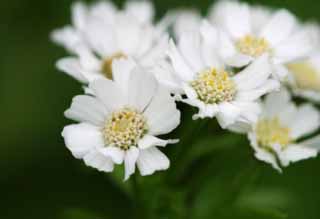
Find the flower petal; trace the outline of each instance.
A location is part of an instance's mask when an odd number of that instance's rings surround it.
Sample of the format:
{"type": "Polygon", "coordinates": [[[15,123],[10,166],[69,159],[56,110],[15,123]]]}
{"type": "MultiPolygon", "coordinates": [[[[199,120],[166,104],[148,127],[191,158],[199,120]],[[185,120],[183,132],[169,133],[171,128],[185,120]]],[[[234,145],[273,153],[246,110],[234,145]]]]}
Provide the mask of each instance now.
{"type": "Polygon", "coordinates": [[[306,140],[302,142],[301,141],[301,145],[303,145],[307,147],[317,149],[319,152],[320,148],[320,135],[318,135],[310,139],[306,140]]]}
{"type": "Polygon", "coordinates": [[[86,79],[82,73],[81,75],[82,69],[80,63],[78,59],[73,57],[68,57],[66,58],[60,59],[56,64],[56,66],[59,70],[64,72],[66,73],[75,79],[83,83],[88,83],[87,77],[86,79]]]}
{"type": "Polygon", "coordinates": [[[129,82],[130,80],[127,97],[128,95],[128,100],[127,100],[130,106],[134,106],[135,107],[142,112],[143,112],[150,103],[156,94],[159,85],[156,79],[150,72],[146,72],[145,69],[140,68],[136,68],[132,73],[129,80],[129,82]]]}
{"type": "Polygon", "coordinates": [[[73,156],[79,159],[83,158],[86,154],[90,152],[90,150],[96,147],[102,147],[104,144],[102,134],[99,128],[95,126],[85,123],[81,123],[79,124],[66,126],[63,130],[62,135],[64,139],[66,146],[71,152],[73,156]]]}
{"type": "Polygon", "coordinates": [[[173,41],[174,40],[170,40],[169,45],[168,56],[170,57],[171,61],[172,64],[178,77],[182,80],[185,81],[191,81],[196,73],[191,70],[191,69],[186,62],[186,61],[182,56],[176,47],[173,41]]]}
{"type": "Polygon", "coordinates": [[[261,36],[265,38],[272,46],[273,47],[277,45],[279,43],[287,38],[292,32],[296,25],[296,20],[292,14],[286,10],[282,9],[283,10],[280,10],[274,14],[269,22],[264,28],[261,33],[261,36]]]}
{"type": "Polygon", "coordinates": [[[304,145],[289,145],[283,152],[279,154],[279,159],[280,159],[283,166],[287,166],[291,163],[310,158],[316,157],[318,152],[316,149],[303,146],[304,145]]]}
{"type": "Polygon", "coordinates": [[[268,55],[263,55],[242,71],[234,76],[233,79],[236,82],[238,91],[239,90],[249,90],[261,87],[266,81],[270,76],[272,72],[271,66],[268,55]]]}
{"type": "Polygon", "coordinates": [[[236,96],[235,100],[238,101],[245,101],[243,102],[250,101],[255,101],[262,96],[270,92],[275,91],[280,88],[280,84],[278,81],[270,79],[268,79],[263,85],[258,88],[250,90],[244,91],[239,91],[236,96]]]}
{"type": "Polygon", "coordinates": [[[152,147],[144,150],[140,150],[140,154],[137,163],[139,169],[142,176],[150,175],[154,173],[155,171],[164,170],[168,169],[170,165],[170,162],[168,158],[159,150],[155,147],[152,147]]]}
{"type": "Polygon", "coordinates": [[[135,167],[137,160],[139,156],[139,149],[135,147],[130,147],[130,149],[126,152],[125,157],[125,162],[124,160],[125,166],[125,180],[128,180],[131,175],[135,172],[135,167]]]}
{"type": "Polygon", "coordinates": [[[93,97],[85,95],[80,95],[73,98],[71,106],[65,113],[65,116],[70,119],[80,122],[86,122],[91,123],[95,125],[100,126],[103,124],[105,120],[108,115],[108,111],[106,108],[100,101],[93,97]]]}
{"type": "Polygon", "coordinates": [[[122,164],[124,159],[125,153],[124,151],[117,147],[111,146],[106,146],[108,147],[99,148],[98,151],[106,157],[109,157],[114,163],[118,164],[122,164]]]}
{"type": "Polygon", "coordinates": [[[149,133],[152,135],[156,135],[167,134],[173,130],[179,125],[180,121],[180,112],[177,108],[174,100],[169,93],[165,88],[160,86],[157,91],[157,92],[149,105],[143,114],[146,116],[149,129],[149,133]]]}
{"type": "Polygon", "coordinates": [[[219,111],[217,115],[217,119],[219,123],[222,128],[226,128],[236,122],[237,118],[240,116],[241,110],[237,107],[230,103],[225,102],[218,105],[219,109],[219,111]]]}
{"type": "Polygon", "coordinates": [[[113,81],[106,79],[100,79],[95,81],[94,81],[89,84],[89,87],[94,93],[101,102],[106,106],[109,111],[112,111],[117,110],[127,104],[126,99],[119,85],[117,84],[113,81]]]}
{"type": "Polygon", "coordinates": [[[191,68],[193,72],[199,72],[204,69],[204,63],[202,59],[201,50],[200,36],[199,32],[187,32],[181,35],[178,45],[178,47],[180,52],[191,68]]]}
{"type": "Polygon", "coordinates": [[[94,150],[89,153],[85,155],[83,159],[86,165],[104,172],[112,172],[114,168],[114,164],[111,159],[104,156],[100,153],[94,150]]]}
{"type": "Polygon", "coordinates": [[[310,104],[303,104],[305,105],[299,107],[294,120],[291,125],[290,130],[291,128],[291,136],[295,139],[302,137],[302,136],[310,134],[316,131],[320,126],[320,115],[316,108],[314,107],[310,104]]]}
{"type": "Polygon", "coordinates": [[[159,146],[164,147],[168,144],[174,144],[179,142],[179,140],[163,140],[154,136],[150,135],[146,135],[139,141],[138,145],[140,149],[146,149],[155,146],[159,146]]]}

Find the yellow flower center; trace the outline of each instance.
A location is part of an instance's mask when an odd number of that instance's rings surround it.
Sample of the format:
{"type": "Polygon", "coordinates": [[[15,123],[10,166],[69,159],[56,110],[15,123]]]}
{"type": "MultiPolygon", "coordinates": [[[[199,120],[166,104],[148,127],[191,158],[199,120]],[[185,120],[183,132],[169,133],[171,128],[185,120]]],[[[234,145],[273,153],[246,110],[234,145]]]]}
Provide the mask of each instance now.
{"type": "Polygon", "coordinates": [[[207,104],[213,104],[222,102],[227,101],[233,101],[236,91],[235,83],[231,80],[228,73],[224,70],[220,71],[214,68],[207,70],[200,73],[195,80],[190,83],[196,92],[200,100],[207,104]]]}
{"type": "Polygon", "coordinates": [[[290,64],[289,63],[288,68],[293,75],[295,79],[297,87],[301,89],[311,90],[320,92],[320,71],[317,71],[315,67],[310,63],[306,61],[307,62],[301,62],[290,64]]]}
{"type": "Polygon", "coordinates": [[[132,146],[137,145],[138,141],[144,136],[147,131],[147,123],[145,118],[142,114],[135,110],[130,108],[124,108],[111,114],[112,115],[106,120],[104,128],[103,127],[104,140],[107,145],[112,145],[120,148],[123,150],[128,150],[132,146]]]}
{"type": "Polygon", "coordinates": [[[263,38],[259,38],[254,36],[248,35],[247,35],[244,37],[239,39],[236,43],[236,47],[238,50],[240,52],[246,55],[247,55],[254,57],[258,57],[269,50],[269,43],[263,38]]]}
{"type": "Polygon", "coordinates": [[[127,56],[122,53],[115,53],[115,54],[109,57],[104,60],[101,68],[102,72],[105,76],[106,77],[111,80],[113,79],[113,75],[112,66],[113,61],[121,58],[126,58],[127,56]]]}
{"type": "Polygon", "coordinates": [[[262,147],[267,149],[271,148],[272,145],[277,144],[281,145],[283,149],[287,147],[290,142],[292,142],[292,140],[290,137],[290,129],[282,125],[278,117],[275,117],[271,119],[263,119],[258,122],[256,128],[256,133],[258,144],[262,147]]]}

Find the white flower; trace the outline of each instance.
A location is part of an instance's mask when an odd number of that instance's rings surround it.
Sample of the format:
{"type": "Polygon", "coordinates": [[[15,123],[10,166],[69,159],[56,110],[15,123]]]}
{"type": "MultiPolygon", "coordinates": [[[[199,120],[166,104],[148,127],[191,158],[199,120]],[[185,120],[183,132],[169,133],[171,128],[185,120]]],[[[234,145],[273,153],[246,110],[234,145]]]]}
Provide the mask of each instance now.
{"type": "Polygon", "coordinates": [[[255,151],[256,158],[270,164],[277,170],[281,171],[281,167],[287,167],[290,163],[295,162],[317,156],[317,150],[315,145],[320,145],[320,137],[307,141],[298,142],[301,137],[314,133],[319,128],[320,124],[320,114],[312,105],[308,104],[297,106],[293,103],[287,90],[283,89],[283,90],[268,95],[262,104],[263,112],[257,123],[254,124],[253,131],[248,134],[252,146],[255,151]]]}
{"type": "Polygon", "coordinates": [[[312,38],[317,52],[311,55],[308,59],[290,63],[287,65],[290,73],[289,76],[289,86],[292,88],[294,95],[302,97],[318,103],[320,102],[320,42],[320,27],[316,24],[309,24],[307,27],[312,38]]]}
{"type": "Polygon", "coordinates": [[[259,112],[259,107],[256,101],[263,95],[279,87],[279,83],[277,81],[270,79],[271,71],[269,60],[267,55],[262,56],[246,68],[239,72],[227,68],[216,53],[217,44],[219,43],[217,31],[209,23],[205,22],[201,26],[200,31],[184,33],[181,37],[177,46],[171,40],[168,53],[174,70],[173,73],[178,82],[173,83],[180,86],[186,96],[186,99],[180,98],[180,100],[192,106],[199,108],[199,113],[194,115],[193,119],[211,117],[217,117],[218,121],[224,129],[238,122],[251,123],[255,121],[259,112]]]}
{"type": "Polygon", "coordinates": [[[81,95],[74,98],[70,109],[65,112],[66,117],[80,122],[80,124],[72,125],[65,127],[62,133],[67,147],[77,159],[83,159],[86,165],[93,167],[101,171],[109,172],[113,171],[114,164],[120,164],[124,163],[125,169],[125,179],[135,172],[136,164],[142,175],[149,175],[159,170],[166,170],[169,166],[169,160],[156,146],[164,147],[168,144],[178,142],[175,140],[163,140],[155,136],[166,134],[170,132],[178,126],[180,122],[180,113],[177,109],[174,100],[168,92],[160,86],[154,77],[143,69],[136,66],[132,60],[127,60],[121,59],[113,63],[114,80],[100,79],[90,83],[89,87],[95,95],[81,95]]]}
{"type": "Polygon", "coordinates": [[[184,32],[189,31],[196,31],[201,23],[202,19],[201,15],[199,11],[195,9],[179,9],[181,10],[176,10],[171,13],[174,18],[173,31],[175,38],[178,39],[184,32]]]}
{"type": "Polygon", "coordinates": [[[127,2],[127,4],[124,10],[118,10],[109,2],[101,2],[91,7],[87,7],[81,3],[77,3],[73,8],[73,27],[68,27],[58,30],[53,33],[53,39],[64,46],[76,56],[64,58],[57,62],[57,67],[73,77],[83,83],[87,83],[100,78],[107,78],[112,79],[112,62],[117,59],[130,57],[144,67],[148,68],[152,68],[156,62],[164,57],[168,42],[168,36],[160,30],[164,28],[157,27],[152,24],[153,14],[153,8],[150,2],[143,1],[139,2],[127,2]]]}
{"type": "Polygon", "coordinates": [[[235,1],[219,1],[212,10],[210,18],[212,22],[222,29],[225,35],[221,44],[221,54],[227,59],[229,64],[236,67],[241,67],[245,66],[257,58],[266,53],[272,58],[272,63],[275,70],[273,75],[277,78],[282,79],[289,73],[283,64],[307,57],[313,49],[312,40],[308,37],[308,32],[296,19],[289,11],[282,9],[272,13],[267,9],[262,9],[256,10],[256,7],[250,7],[248,4],[235,1]]]}

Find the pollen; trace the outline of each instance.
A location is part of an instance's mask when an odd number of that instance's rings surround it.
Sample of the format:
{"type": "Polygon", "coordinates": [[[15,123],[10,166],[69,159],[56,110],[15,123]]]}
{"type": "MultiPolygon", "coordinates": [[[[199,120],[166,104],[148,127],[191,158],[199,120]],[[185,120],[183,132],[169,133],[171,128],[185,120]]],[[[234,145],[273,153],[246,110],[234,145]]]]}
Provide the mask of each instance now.
{"type": "Polygon", "coordinates": [[[112,113],[112,115],[106,120],[105,125],[103,129],[104,140],[106,145],[110,145],[118,147],[123,150],[128,150],[131,146],[135,146],[138,142],[146,133],[148,129],[146,119],[143,115],[136,110],[129,108],[124,108],[120,110],[112,113]]]}
{"type": "Polygon", "coordinates": [[[248,35],[244,36],[246,37],[241,38],[236,42],[236,46],[239,52],[244,53],[242,54],[248,55],[252,57],[258,57],[269,50],[269,45],[265,38],[259,38],[254,36],[248,35]]]}
{"type": "Polygon", "coordinates": [[[288,144],[292,142],[292,140],[290,137],[290,129],[282,125],[278,117],[273,117],[275,118],[267,119],[263,119],[258,122],[256,128],[256,134],[258,143],[261,147],[266,148],[270,148],[275,144],[279,144],[284,150],[288,145],[288,144]]]}
{"type": "Polygon", "coordinates": [[[233,100],[236,93],[236,89],[235,84],[229,76],[228,72],[222,70],[220,71],[214,68],[207,70],[200,73],[195,80],[190,83],[193,88],[196,92],[200,100],[207,104],[217,104],[226,101],[228,102],[233,100]]]}
{"type": "Polygon", "coordinates": [[[310,63],[306,61],[307,62],[299,62],[291,64],[288,65],[288,68],[292,74],[296,82],[297,87],[301,89],[310,90],[320,92],[320,72],[316,70],[316,68],[310,63]]]}
{"type": "Polygon", "coordinates": [[[119,59],[128,57],[122,53],[118,52],[120,53],[115,53],[115,54],[107,58],[103,61],[101,69],[103,74],[104,74],[105,77],[111,80],[113,79],[113,75],[112,66],[113,61],[119,59]]]}

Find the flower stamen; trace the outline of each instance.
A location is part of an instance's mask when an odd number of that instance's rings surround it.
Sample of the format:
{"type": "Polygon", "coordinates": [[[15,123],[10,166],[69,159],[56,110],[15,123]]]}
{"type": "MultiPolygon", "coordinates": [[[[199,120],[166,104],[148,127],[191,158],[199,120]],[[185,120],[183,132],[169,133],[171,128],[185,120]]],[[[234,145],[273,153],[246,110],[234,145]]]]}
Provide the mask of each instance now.
{"type": "Polygon", "coordinates": [[[272,145],[277,144],[281,145],[282,149],[285,149],[292,141],[291,137],[290,136],[290,129],[282,125],[278,117],[273,117],[275,118],[267,119],[263,119],[259,121],[258,122],[256,128],[256,133],[258,144],[262,147],[267,149],[272,148],[272,145]]]}
{"type": "Polygon", "coordinates": [[[230,78],[228,73],[225,70],[219,71],[213,67],[212,69],[201,72],[195,80],[190,83],[198,95],[198,98],[202,101],[207,104],[215,104],[220,103],[226,101],[228,102],[233,100],[236,93],[235,84],[230,78]]]}
{"type": "Polygon", "coordinates": [[[240,52],[246,55],[248,55],[254,57],[258,57],[269,50],[269,44],[266,39],[253,36],[249,35],[247,35],[244,37],[239,39],[236,43],[236,47],[238,50],[240,52]]]}
{"type": "Polygon", "coordinates": [[[106,120],[105,125],[103,131],[105,144],[114,146],[118,147],[123,150],[128,150],[132,146],[137,145],[138,141],[144,136],[147,131],[147,127],[146,118],[140,113],[136,110],[127,107],[112,113],[112,115],[106,120]]]}

